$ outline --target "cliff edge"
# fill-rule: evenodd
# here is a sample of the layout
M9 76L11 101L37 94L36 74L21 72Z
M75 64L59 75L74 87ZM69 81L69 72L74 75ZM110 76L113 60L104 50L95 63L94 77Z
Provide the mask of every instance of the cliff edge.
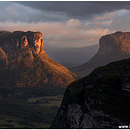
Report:
M75 73L79 76L82 77L86 76L92 72L96 67L103 66L111 62L112 62L124 59L130 58L130 32L117 32L112 34L106 35L101 37L99 41L99 49L95 56L91 58L88 62L81 65L77 67L71 68L70 70Z
M91 129L94 128L99 129L103 128L107 129L107 128L111 129L118 128L122 125L126 125L130 124L130 111L129 113L130 107L130 59L126 60L124 60L116 62L114 62L102 67L99 67L93 71L92 72L91 74L84 78L77 81L76 81L68 86L63 99L61 106L57 115L52 124L51 128L64 128L77 129L83 128L87 129L87 128Z
M65 87L75 80L76 79L76 75L63 66L49 58L45 52L43 45L43 40L42 33L40 32L35 32L27 31L29 32L17 31L12 32L1 31L0 34L0 83L0 87L35 87L54 86Z

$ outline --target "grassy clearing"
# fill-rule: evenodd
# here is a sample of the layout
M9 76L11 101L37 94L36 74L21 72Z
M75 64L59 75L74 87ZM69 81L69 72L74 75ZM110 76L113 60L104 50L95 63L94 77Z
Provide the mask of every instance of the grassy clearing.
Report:
M29 97L28 102L33 104L37 104L41 106L46 106L55 107L53 106L58 107L61 105L61 100L62 102L63 95L58 95L56 96L48 96L40 97L30 98Z
M52 121L57 113L58 110L63 96L62 95L59 95L55 96L47 96L43 97L29 98L25 103L25 101L23 102L19 100L19 101L9 99L5 99L1 98L0 101L0 127L1 129L8 128L42 128L49 128L51 124Z

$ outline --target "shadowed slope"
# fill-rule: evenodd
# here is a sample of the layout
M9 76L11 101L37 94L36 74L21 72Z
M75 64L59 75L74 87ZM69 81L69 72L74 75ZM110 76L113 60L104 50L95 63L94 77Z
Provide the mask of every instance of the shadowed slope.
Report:
M3 87L32 87L57 86L64 87L68 85L75 80L76 76L76 75L63 66L57 63L48 57L45 52L43 46L43 38L41 33L39 32L29 32L31 31L25 32L20 31L16 31L12 33L6 32L0 32L0 60L1 64L0 69L0 86Z
M123 125L130 124L130 112L129 114L130 106L130 59L126 60L124 60L112 63L102 67L99 67L93 71L92 72L91 74L84 78L77 81L76 81L68 86L63 99L62 104L57 115L52 124L51 128L101 128L110 128L118 128L119 125Z
M100 45L99 49L96 55L86 63L81 65L82 66L75 67L70 69L71 71L75 73L81 77L82 77L86 76L92 72L92 70L96 68L97 67L105 65L111 62L120 60L130 58L130 32L116 32L116 33L108 35L101 37L100 42L99 40L99 45Z

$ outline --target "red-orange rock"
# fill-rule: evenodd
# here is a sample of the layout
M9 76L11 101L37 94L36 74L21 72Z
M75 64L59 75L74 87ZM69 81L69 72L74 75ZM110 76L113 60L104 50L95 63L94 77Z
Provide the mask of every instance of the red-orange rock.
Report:
M44 50L43 43L43 38L41 33L39 32L30 32L32 31L24 32L20 31L16 31L12 33L7 32L9 33L3 32L5 33L0 32L0 61L2 70L0 73L0 84L9 86L8 83L13 85L11 86L16 87L35 87L54 86L65 87L75 80L76 79L76 75L68 70L68 69L58 63L57 63L48 57ZM6 70L5 68L6 65Z

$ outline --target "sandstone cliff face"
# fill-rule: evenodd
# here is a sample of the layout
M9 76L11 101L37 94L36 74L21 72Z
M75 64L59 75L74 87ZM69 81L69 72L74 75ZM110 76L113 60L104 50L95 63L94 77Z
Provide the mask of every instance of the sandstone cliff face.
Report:
M57 115L52 124L51 128L106 128L118 128L118 126L123 125L130 124L130 112L129 114L130 106L130 60L128 59L129 60L124 60L116 62L109 64L106 66L95 69L90 75L73 83L69 86L68 86L63 99L62 104Z
M91 60L86 63L80 66L76 67L70 69L71 71L76 73L78 75L82 77L87 76L91 71L97 67L105 65L111 62L120 60L130 58L130 33L128 32L116 32L116 33L108 35L101 37L100 41L99 39L99 44L100 46L98 51L94 57L93 56Z
M1 79L0 86L3 87L11 86L20 87L32 87L37 86L44 87L45 85L50 86L59 86L64 87L68 85L75 80L76 76L75 74L70 72L68 69L57 63L51 59L47 56L44 50L43 43L43 38L41 33L39 32L29 32L31 31L25 32L20 31L16 31L12 33L10 32L0 32L0 81Z
M125 32L127 33L120 32L116 32L116 33L108 35L101 37L100 42L99 40L100 47L98 53L99 54L104 54L108 53L118 56L127 55L125 56L130 55L130 33L128 32L129 33Z
M6 69L8 65L8 61L7 56L3 50L2 49L1 47L0 49L0 62L1 60L0 65L0 70Z

